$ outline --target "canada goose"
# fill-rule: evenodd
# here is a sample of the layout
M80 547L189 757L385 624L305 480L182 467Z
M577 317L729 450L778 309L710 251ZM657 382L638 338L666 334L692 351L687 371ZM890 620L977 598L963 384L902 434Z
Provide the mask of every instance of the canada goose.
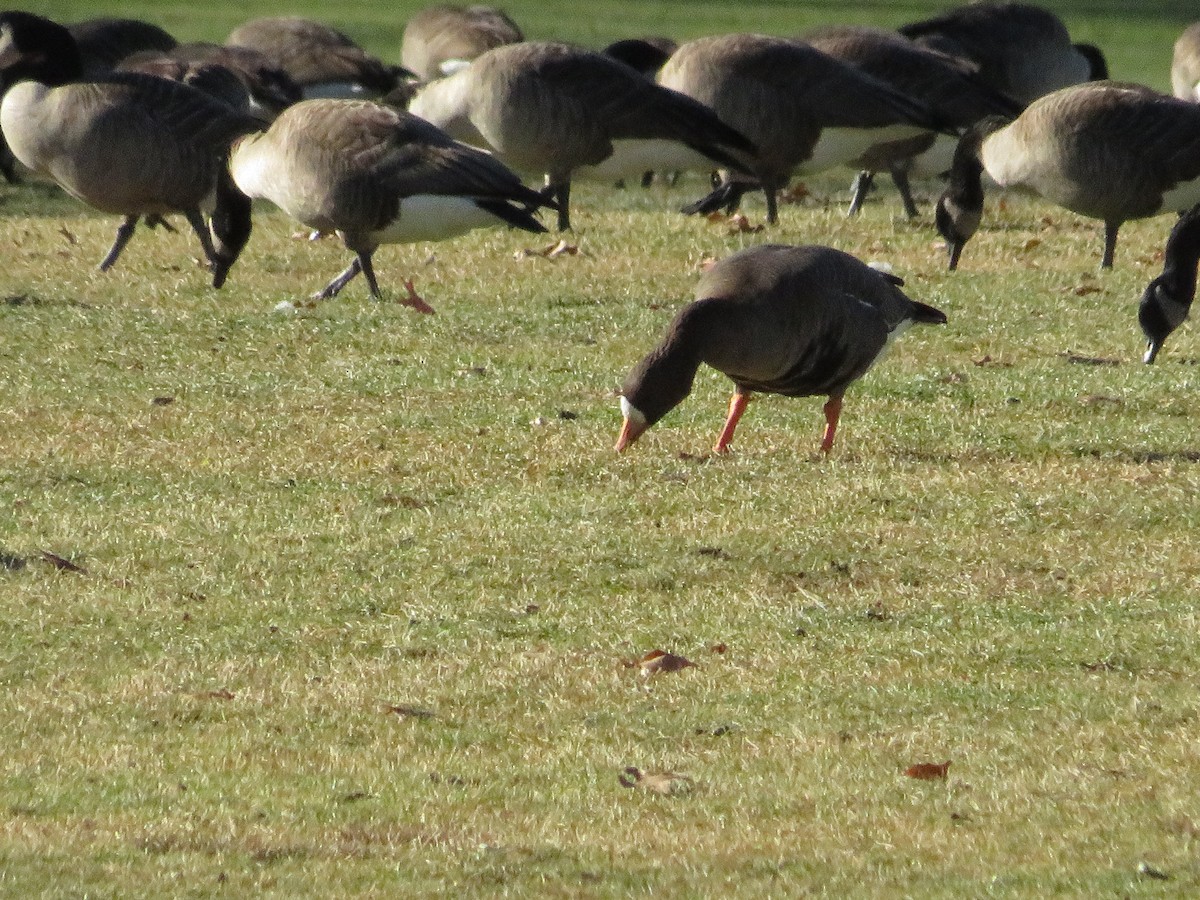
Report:
M612 42L602 50L604 54L625 63L653 80L666 62L678 47L678 43L670 38L662 36L647 36L649 37L623 39Z
M246 22L232 31L226 41L226 45L248 47L257 50L287 72L301 87L305 99L334 97L372 99L392 91L401 79L410 73L400 67L389 65L367 52L341 31L323 23L299 17L263 17Z
M1111 268L1119 227L1125 221L1191 207L1200 201L1200 106L1163 95L1141 85L1106 82L1091 82L1057 91L1034 102L1013 122L992 118L982 120L964 134L955 152L949 187L937 203L937 228L948 243L950 269L956 268L962 248L978 228L983 207L982 172L1000 186L1029 190L1067 209L1105 222L1104 268Z
M51 176L69 194L102 211L124 215L113 245L99 267L105 271L115 263L142 215L152 224L168 213L182 212L195 230L212 269L214 287L220 287L250 235L250 201L235 189L224 166L231 139L258 127L257 121L189 86L159 78L133 74L115 74L96 81L78 82L80 62L77 46L65 27L26 12L0 13L0 71L12 85L0 105L0 124L16 157L31 170ZM210 230L200 211L214 203Z
M118 18L97 18L65 26L77 45L82 65L81 79L89 80L105 75L132 53L149 50L163 52L171 50L179 43L172 35L157 25L136 19Z
M711 169L715 163L741 169L740 159L754 152L753 144L701 103L651 82L625 64L594 51L558 43L529 42L498 47L483 54L463 70L420 88L409 106L410 111L446 129L453 137L490 149L517 172L544 176L559 206L559 230L570 228L569 194L572 177L593 177L613 181L649 170Z
M777 221L777 194L794 174L814 173L855 160L870 147L883 141L910 138L941 127L926 107L892 87L800 41L752 34L736 34L703 38L683 44L666 63L659 75L660 83L688 95L711 107L721 119L744 134L759 147L749 167L766 194L768 222ZM727 176L723 184L707 197L685 208L684 212L710 212L723 206L733 207L749 185L737 176Z
M128 56L117 65L116 71L138 71L190 82L211 72L212 66L220 67L235 76L241 87L240 93L249 110L269 122L285 108L302 99L301 88L287 72L258 51L248 47L230 46L199 42L178 45L167 51L142 51Z
M1139 322L1147 340L1147 348L1143 361L1149 365L1154 362L1167 337L1187 319L1195 295L1197 283L1197 267L1200 262L1200 207L1194 207L1181 215L1170 232L1165 245L1163 271L1147 285L1139 304Z
M1102 52L1091 44L1072 44L1066 26L1057 15L1041 7L1020 3L981 2L961 5L933 18L901 26L900 33L927 47L970 61L978 66L980 78L1022 105L1058 89L1090 80L1108 79L1108 69Z
M1174 44L1171 77L1173 94L1178 98L1195 102L1200 100L1200 21L1187 26Z
M810 45L877 78L926 104L940 122L961 130L987 115L1018 115L1022 107L980 80L965 62L921 46L894 32L868 27L842 26L824 28L803 37ZM909 219L918 215L909 184L909 174L931 177L948 171L955 143L953 137L929 131L913 138L874 145L852 163L862 169L855 180L848 215L858 213L876 171L889 171L899 191Z
M380 244L445 239L482 226L508 224L534 233L546 230L529 211L547 203L541 195L523 185L515 174L489 154L455 141L435 126L409 113L369 101L305 100L285 110L265 132L247 136L234 143L229 166L237 186L250 197L267 199L310 228L338 233L356 257L349 267L313 297L318 300L334 296L360 271L366 276L372 297L381 297L372 264L372 255ZM409 280L407 304L425 313L433 310L416 295Z
M510 17L498 8L484 5L463 6L448 4L437 4L423 9L411 17L405 25L401 47L401 64L422 80L431 80L451 74L484 52L498 46L524 41L523 32Z
M753 391L795 396L827 395L826 426L820 448L826 454L833 444L845 390L877 361L892 339L911 323L944 324L947 318L941 311L908 298L899 288L903 280L873 269L848 253L822 246L761 245L740 251L718 262L702 276L695 292L696 301L679 311L662 342L631 371L624 384L620 403L624 421L616 447L621 452L688 395L701 362L729 376L736 384L726 421L714 449L718 453L725 452Z

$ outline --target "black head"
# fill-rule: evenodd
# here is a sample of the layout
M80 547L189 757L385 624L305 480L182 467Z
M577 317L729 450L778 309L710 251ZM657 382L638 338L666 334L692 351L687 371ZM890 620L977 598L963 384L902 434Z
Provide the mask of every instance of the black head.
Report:
M80 77L82 68L78 46L66 28L44 17L21 11L0 12L0 73L5 83L11 85L26 79L34 79L49 84L62 84Z
M211 262L214 289L222 287L228 272L240 255L250 236L252 228L251 212L252 206L251 200L237 188L227 170L223 168L218 177L216 188L216 203L211 220L211 228L215 258Z
M1149 365L1154 362L1167 337L1177 329L1188 316L1191 301L1182 302L1173 295L1168 282L1160 275L1148 284L1140 301L1138 316L1140 326L1147 340L1147 350L1142 360Z

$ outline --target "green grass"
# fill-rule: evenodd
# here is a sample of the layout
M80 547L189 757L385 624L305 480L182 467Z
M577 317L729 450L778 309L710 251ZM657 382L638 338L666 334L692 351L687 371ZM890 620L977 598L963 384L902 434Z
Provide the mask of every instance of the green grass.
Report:
M1200 888L1196 693L1200 373L1194 328L1181 328L1153 368L1141 365L1135 302L1158 267L1169 216L1125 226L1112 273L1098 273L1101 226L1032 200L990 198L984 228L951 274L927 218L907 224L886 184L856 222L841 215L848 172L810 181L815 197L764 234L740 235L672 211L704 189L695 177L670 190L577 190L575 257L515 259L549 241L502 231L379 252L375 267L388 292L412 274L437 316L369 301L361 282L315 310L272 311L322 285L348 261L338 243L292 240L296 225L264 206L248 249L220 293L207 288L193 237L140 231L112 273L95 272L116 225L45 185L0 186L0 546L14 567L0 571L0 894L12 896L632 896L1189 896ZM819 459L820 399L753 402L728 458L710 458L730 384L704 370L690 399L618 457L615 389L693 290L701 261L764 240L825 243L893 264L913 295L948 312L947 327L912 329L849 395L835 452ZM618 784L626 765L690 776L695 789L669 798ZM686 655L698 666L645 681L629 663L655 647ZM266 5L186 10L205 37ZM1148 15L1121 26L1168 49L1179 20ZM1080 32L1106 33L1119 8L1071 8ZM952 760L945 783L904 778L907 765ZM711 24L789 6L701 7ZM658 30L696 28L685 7L670 5ZM87 572L59 571L42 552L72 560ZM581 39L591 25L563 22L563 32ZM1166 80L1149 56L1141 79ZM66 18L84 6L45 5ZM1143 861L1170 879L1138 875Z

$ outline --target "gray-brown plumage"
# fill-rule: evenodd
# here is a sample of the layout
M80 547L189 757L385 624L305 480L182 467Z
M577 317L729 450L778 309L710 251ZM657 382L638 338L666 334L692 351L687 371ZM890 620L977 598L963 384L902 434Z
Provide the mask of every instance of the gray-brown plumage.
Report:
M894 32L869 27L841 26L822 29L804 36L811 46L849 64L923 102L940 122L962 130L988 115L1018 116L1022 107L978 78L967 63L917 44ZM910 175L930 177L949 171L955 140L931 130L912 138L885 142L873 146L851 164L862 169L855 180L849 214L857 214L876 171L889 171L900 193L909 218L918 215L909 184Z
M559 229L570 228L569 197L571 179L579 175L612 181L649 170L685 170L717 164L741 167L741 160L754 152L754 145L700 102L653 83L628 66L597 52L559 43L528 42L495 48L481 55L467 68L423 87L412 100L409 110L447 130L452 136L492 150L511 167L524 174L544 175L559 205Z
M1172 93L1178 98L1195 102L1200 100L1200 21L1188 26L1181 34L1174 44L1171 71Z
M401 64L422 80L431 80L451 74L483 53L498 46L524 41L523 32L508 15L496 7L484 5L465 6L452 4L437 4L423 9L412 16L405 25L401 46Z
M925 46L971 62L977 66L980 77L997 90L1023 105L1057 89L1091 80L1108 78L1107 65L1100 50L1091 44L1073 44L1063 20L1049 10L1031 4L1004 2L980 2L960 5L937 16L900 27L899 32Z
M0 123L16 157L31 170L48 175L73 196L102 211L125 216L113 244L100 266L103 271L113 266L142 216L154 224L170 213L183 213L197 234L212 269L214 286L219 288L250 235L250 201L234 187L224 166L231 140L258 127L258 122L194 88L161 78L134 74L115 74L92 81L76 81L82 71L78 49L65 27L26 12L0 13L0 72L12 85L0 106ZM205 223L201 210L212 208L211 225Z
M1190 208L1200 201L1200 106L1155 92L1145 86L1112 82L1092 82L1059 90L1032 103L1014 122L986 118L964 134L955 153L949 187L938 203L937 227L948 243L951 270L956 267L961 249L978 227L983 208L982 172L999 186L1031 191L1068 210L1105 222L1105 241L1101 267L1111 267L1119 228L1124 221Z
M718 262L699 280L694 301L678 313L660 344L625 379L621 403L624 421L616 449L622 451L687 396L702 362L729 376L736 384L727 419L714 449L725 453L751 393L762 392L794 396L827 395L826 426L820 448L827 453L833 444L845 390L874 364L894 337L911 323L943 324L947 319L941 311L908 298L899 288L902 280L875 270L849 254L824 246L763 245L743 250Z
M168 51L177 45L176 39L161 27L141 20L109 17L88 20L66 26L79 50L82 67L82 78L89 79L107 74L129 55L143 51Z
M402 68L389 65L366 51L344 33L324 23L300 17L259 17L234 28L225 44L254 48L286 71L301 88L306 99L328 97L370 99L390 93L407 73Z
M237 108L244 108L269 122L285 108L302 99L301 87L285 71L260 52L247 47L237 47L201 42L179 44L168 51L142 51L128 56L117 65L116 70L142 72L194 84L213 95L221 97ZM222 70L236 80L235 84L222 74Z
M697 99L756 144L759 150L748 166L766 195L768 222L777 221L777 194L795 174L808 174L851 162L882 141L914 137L943 127L924 105L883 82L800 41L752 34L732 34L698 39L681 45L659 74L660 83ZM732 208L749 186L743 178L729 177L712 195L684 209L688 212L709 212L722 207Z
M524 186L500 161L481 151L455 141L435 126L404 111L368 101L328 99L303 101L285 110L265 132L245 137L234 145L229 166L237 185L249 196L267 199L310 228L338 233L356 257L349 267L314 298L334 297L360 270L366 277L372 295L381 297L371 260L380 244L445 239L477 227L506 224L534 232L546 231L530 211L547 203L540 194ZM433 310L416 295L409 281L407 303L426 313Z

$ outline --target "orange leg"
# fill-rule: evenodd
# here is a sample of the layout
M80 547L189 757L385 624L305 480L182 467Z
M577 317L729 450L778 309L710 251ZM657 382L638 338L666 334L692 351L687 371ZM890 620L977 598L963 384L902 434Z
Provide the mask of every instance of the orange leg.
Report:
M823 408L826 419L826 426L820 448L823 453L828 453L832 448L842 406L842 395L836 395L829 398Z
M749 401L750 394L735 390L730 402L727 419L714 448L714 452L722 454L728 452L728 446L732 440L735 429L746 408Z
M401 299L401 304L412 307L421 313L430 314L434 313L434 309L416 292L413 280L411 278L404 281L404 287L407 293L406 297Z

